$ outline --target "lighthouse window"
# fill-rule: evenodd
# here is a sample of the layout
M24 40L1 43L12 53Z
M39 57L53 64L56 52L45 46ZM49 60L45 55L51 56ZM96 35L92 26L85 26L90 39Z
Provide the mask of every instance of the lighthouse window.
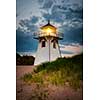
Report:
M45 47L45 41L42 41L42 47Z
M56 43L54 42L53 44L53 48L57 49L56 48Z

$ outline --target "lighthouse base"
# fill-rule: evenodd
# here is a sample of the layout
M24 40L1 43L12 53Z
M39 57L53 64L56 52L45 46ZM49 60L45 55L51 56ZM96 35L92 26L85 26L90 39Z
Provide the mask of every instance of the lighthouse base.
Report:
M55 43L54 39L52 42L52 39L46 39L46 40L43 45L43 41L45 40L41 40L39 43L36 55L34 65L38 65L42 63L47 62L53 61L60 57L61 57L59 45L57 41Z

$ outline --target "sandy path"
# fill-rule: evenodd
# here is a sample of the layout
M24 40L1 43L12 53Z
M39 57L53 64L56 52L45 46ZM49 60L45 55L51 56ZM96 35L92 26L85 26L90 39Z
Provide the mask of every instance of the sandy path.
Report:
M31 97L34 90L36 89L36 85L32 84L31 85L25 84L21 79L20 81L20 77L24 75L25 73L32 72L33 66L17 66L16 71L16 80L17 78L16 85L16 95L17 99L15 100L34 100L29 98ZM48 100L83 100L83 96L82 98L83 95L82 91L84 90L81 89L77 91L75 91L69 87L58 87L51 85L49 87L48 85L48 90L50 93Z
M26 73L32 72L33 66L17 66L16 69L16 100L29 100L29 98L31 95L32 90L32 86L25 85L22 80L19 79Z
M32 72L32 70L33 66L17 66L16 69L16 77L18 78L24 75L25 73Z

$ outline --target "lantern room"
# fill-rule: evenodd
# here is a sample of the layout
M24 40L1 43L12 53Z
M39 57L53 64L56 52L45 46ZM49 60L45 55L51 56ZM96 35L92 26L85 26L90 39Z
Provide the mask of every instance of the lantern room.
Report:
M39 32L36 32L33 34L35 39L38 39L44 37L54 37L61 40L62 38L63 40L63 34L59 32L58 31L56 27L49 23L51 22L49 20L48 23L45 25L41 27L40 26Z
M41 35L50 36L56 36L57 30L58 29L54 26L50 24L50 21L47 22L49 23L45 25L40 28L41 30Z

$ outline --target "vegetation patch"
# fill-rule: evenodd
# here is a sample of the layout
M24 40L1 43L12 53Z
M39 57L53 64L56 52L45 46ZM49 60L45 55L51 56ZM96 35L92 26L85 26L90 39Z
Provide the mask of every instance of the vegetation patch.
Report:
M49 85L47 84L60 85L66 85L67 82L72 88L77 89L81 87L81 83L83 79L83 54L79 54L81 55L77 55L71 58L58 58L56 61L43 63L40 65L35 67L37 67L37 68L33 70L33 73L29 73L24 75L23 78L24 81L29 82L33 82L43 84L43 85L45 84Z
M24 74L24 76L20 78L24 80L24 82L30 83L29 84L33 82L33 78L32 73L26 73L28 74Z
M34 63L35 58L32 56L27 56L29 55L20 56L17 52L16 54L16 65L33 65Z
M29 100L48 100L49 93L48 89L45 88L39 84L37 84L36 88L35 88L31 97Z

